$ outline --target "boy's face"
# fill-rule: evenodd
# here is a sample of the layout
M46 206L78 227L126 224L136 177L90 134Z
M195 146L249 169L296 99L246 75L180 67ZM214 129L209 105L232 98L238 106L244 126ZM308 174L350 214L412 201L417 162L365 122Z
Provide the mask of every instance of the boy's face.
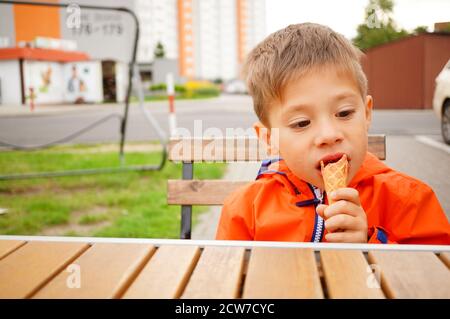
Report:
M333 161L337 161L343 154L347 154L349 162L348 184L353 178L364 160L367 149L367 135L371 119L372 99L369 95L363 100L359 91L357 82L349 72L340 72L337 67L317 68L298 79L288 84L283 91L283 101L273 103L269 108L268 120L270 124L270 134L276 134L274 129L278 129L278 145L270 145L274 148L278 147L280 156L284 159L288 167L297 177L324 190L324 185L320 169L320 161L327 157ZM276 140L277 136L271 136Z

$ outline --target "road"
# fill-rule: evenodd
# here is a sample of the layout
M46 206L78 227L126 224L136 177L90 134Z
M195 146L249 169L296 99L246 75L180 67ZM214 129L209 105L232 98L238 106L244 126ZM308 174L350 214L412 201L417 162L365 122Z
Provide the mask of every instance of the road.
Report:
M450 215L450 148L443 143L440 134L439 121L431 110L402 111L378 110L374 112L370 133L381 133L387 135L387 164L395 169L422 180L434 189L445 211ZM85 107L67 112L37 113L31 116L0 114L0 140L22 145L39 144L54 140L77 130L111 113L123 113L123 107L113 105L105 107ZM176 101L176 107L178 126L194 132L194 123L197 123L196 136L209 128L217 128L225 135L227 128L235 128L248 129L257 119L253 113L251 101L248 96L222 96L216 99L188 101ZM130 115L127 128L127 141L144 141L155 140L158 136L148 123L139 107L133 105L130 109ZM113 118L90 131L74 139L72 143L114 142L119 140L119 119ZM168 132L167 102L151 102L144 106L154 116L164 131Z

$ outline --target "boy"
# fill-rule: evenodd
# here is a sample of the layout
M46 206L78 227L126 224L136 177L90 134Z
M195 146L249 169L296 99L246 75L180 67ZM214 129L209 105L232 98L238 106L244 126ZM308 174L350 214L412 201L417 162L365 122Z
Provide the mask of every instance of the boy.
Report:
M273 153L279 154L280 159L264 161L256 181L234 192L225 201L215 239L321 242L430 244L450 244L450 225L433 191L424 183L389 168L367 151L368 137L373 101L371 96L366 95L367 81L359 62L361 52L341 35L324 26L310 23L289 26L269 36L250 53L244 67L248 88L253 100L255 111L260 121L254 126L259 139L265 141ZM338 160L345 154L349 162L347 186L329 194L323 192L324 184L320 169L320 162L330 163ZM332 205L326 205L330 196L333 200Z

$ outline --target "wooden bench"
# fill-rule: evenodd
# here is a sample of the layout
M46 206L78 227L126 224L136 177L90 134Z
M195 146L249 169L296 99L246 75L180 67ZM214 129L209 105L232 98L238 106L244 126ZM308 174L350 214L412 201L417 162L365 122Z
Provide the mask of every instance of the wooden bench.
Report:
M168 157L170 161L182 163L182 180L168 180L167 195L167 200L169 205L181 205L181 226L180 239L191 239L192 215L192 205L222 205L225 198L237 188L249 183L249 181L203 180L199 180L193 179L194 162L238 162L261 161L270 157L265 144L261 143L257 138L251 137L232 137L230 138L175 138L170 140L168 147L169 148ZM369 135L369 151L383 161L386 157L385 135Z

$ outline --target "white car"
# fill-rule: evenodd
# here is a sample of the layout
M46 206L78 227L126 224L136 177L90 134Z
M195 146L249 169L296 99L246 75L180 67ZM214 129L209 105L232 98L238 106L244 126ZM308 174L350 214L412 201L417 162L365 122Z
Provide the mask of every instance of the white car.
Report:
M433 100L433 107L436 113L441 121L441 126L442 136L445 142L450 145L450 59L436 78L436 83Z

